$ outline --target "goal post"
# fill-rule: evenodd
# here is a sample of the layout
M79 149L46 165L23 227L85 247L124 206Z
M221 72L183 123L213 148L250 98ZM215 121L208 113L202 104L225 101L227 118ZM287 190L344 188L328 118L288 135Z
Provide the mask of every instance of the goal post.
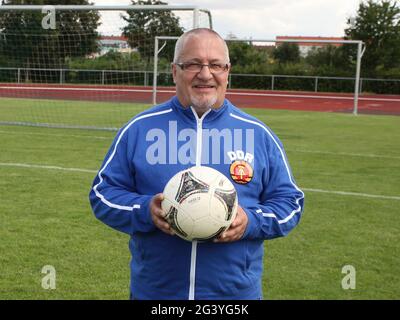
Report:
M212 28L212 18L211 13L208 9L200 8L197 6L173 5L0 5L0 12L11 11L41 11L43 14L54 9L54 12L59 11L93 11L91 10L100 11L127 11L129 10L146 11L193 11L193 28L196 28L200 26L200 13L204 12L207 16L210 28Z
M354 115L358 115L358 107L360 88L361 60L365 50L365 44L359 40L309 40L287 39L256 39L236 38L224 40L229 44L231 42L258 43L307 43L315 45L324 44L333 45L337 44L342 45L351 45L356 46L357 50L356 66L354 76L353 107L352 111ZM155 39L154 61L153 84L153 104L157 104L158 69L158 59L161 52L167 41L176 41L179 37L163 36L157 36ZM160 47L160 42L164 42L163 46Z
M196 6L160 5L118 5L114 6L96 5L0 5L0 124L15 124L70 128L117 129L138 112L144 110L151 102L151 88L153 76L154 37L169 32L178 35L193 28L202 27L212 28L212 17L210 11ZM154 23L147 33L142 33L133 28L140 24L147 25ZM168 19L168 26L160 25L158 18ZM145 16L148 20L135 21L139 17Z

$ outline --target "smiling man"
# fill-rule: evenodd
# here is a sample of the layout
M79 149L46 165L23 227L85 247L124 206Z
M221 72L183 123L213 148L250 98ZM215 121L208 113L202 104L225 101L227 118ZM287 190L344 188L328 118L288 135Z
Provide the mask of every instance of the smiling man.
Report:
M173 76L176 86L176 96L162 104L145 111L131 119L118 133L94 181L90 196L91 204L96 217L111 227L130 236L129 247L132 255L131 266L131 299L262 299L262 277L264 249L264 240L285 236L298 224L303 210L304 194L296 185L281 143L274 133L263 123L232 105L225 97L230 68L228 47L223 39L214 31L207 29L194 29L182 35L177 42L172 67ZM161 209L162 191L171 177L181 170L200 165L207 165L219 171L231 180L237 191L239 204L236 217L229 229L210 242L188 242L176 236L164 218L165 214Z
M230 67L228 49L224 40L219 35L208 29L198 29L198 31L188 32L177 41L176 46L174 60L172 67L173 76L176 87L177 96L181 104L185 107L193 106L199 116L200 116L210 108L220 108L224 102Z

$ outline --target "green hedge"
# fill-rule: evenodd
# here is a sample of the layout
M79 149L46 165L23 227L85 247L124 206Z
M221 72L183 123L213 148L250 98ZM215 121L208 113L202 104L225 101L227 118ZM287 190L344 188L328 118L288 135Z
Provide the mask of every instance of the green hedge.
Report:
M315 67L301 60L301 62L284 64L272 63L241 65L233 65L231 72L229 86L231 88L268 90L272 89L277 90L304 91L314 91L316 81L314 77L318 75L318 81L317 92L354 92L354 79L328 79L319 77L333 77L354 78L355 70L344 70L330 66ZM115 52L110 52L105 55L94 59L78 58L67 60L63 69L70 69L65 71L60 80L60 71L45 71L37 70L21 71L20 78L21 82L38 83L96 84L113 85L133 85L137 86L146 85L151 86L153 81L153 60L142 60L137 52L128 55ZM389 94L400 94L400 81L363 80L362 85L362 92ZM164 59L160 59L158 69L160 73L157 80L159 86L173 86L172 76L164 72L170 72L170 62ZM400 79L400 67L389 70L374 70L374 78L385 79ZM0 70L0 82L18 82L17 70ZM133 71L147 71L146 80L144 73L127 73L128 70ZM90 71L75 71L71 69L92 70ZM313 78L304 78L300 76L308 76ZM109 70L103 74L102 70ZM271 75L275 76L273 81ZM278 77L284 75L289 77Z

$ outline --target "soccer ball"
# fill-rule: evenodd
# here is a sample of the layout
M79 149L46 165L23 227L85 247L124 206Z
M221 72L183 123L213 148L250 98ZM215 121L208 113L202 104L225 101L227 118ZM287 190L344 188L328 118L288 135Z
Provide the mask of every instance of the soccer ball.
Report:
M202 241L209 240L216 237L229 227L236 215L238 203L237 194L235 188L228 178L218 171L212 168L204 166L196 166L179 172L171 178L164 189L164 199L161 204L163 210L165 214L165 218L177 235L186 240L191 241L195 240Z

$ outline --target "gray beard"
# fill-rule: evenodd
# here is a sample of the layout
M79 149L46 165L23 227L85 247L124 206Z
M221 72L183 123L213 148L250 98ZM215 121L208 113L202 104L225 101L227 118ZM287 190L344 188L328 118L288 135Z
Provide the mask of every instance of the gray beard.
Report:
M217 101L217 97L213 97L209 99L203 100L202 98L201 100L194 97L191 97L191 100L193 108L197 111L203 112L203 113L210 109Z

